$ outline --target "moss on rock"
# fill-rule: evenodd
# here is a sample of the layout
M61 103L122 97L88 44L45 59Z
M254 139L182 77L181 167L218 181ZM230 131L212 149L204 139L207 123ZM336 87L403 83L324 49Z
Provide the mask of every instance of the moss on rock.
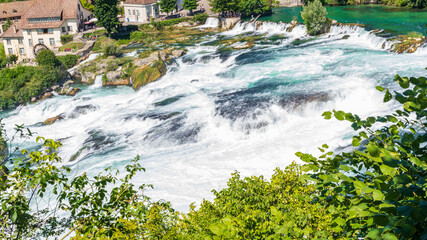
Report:
M167 71L166 65L164 61L158 60L160 61L156 61L150 65L141 67L134 70L133 74L132 75L133 88L136 90L140 89L143 86L151 82L153 82L165 75Z

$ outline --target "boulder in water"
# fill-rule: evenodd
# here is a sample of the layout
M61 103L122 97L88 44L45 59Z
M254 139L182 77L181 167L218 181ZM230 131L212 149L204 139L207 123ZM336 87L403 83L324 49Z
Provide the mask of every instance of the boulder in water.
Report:
M181 50L173 50L171 54L172 54L173 57L180 57L185 55L186 54L184 50L180 49Z
M148 66L145 66L135 69L132 75L133 85L133 89L137 90L144 85L149 84L147 83L153 82L165 75L167 71L166 64L162 61L159 60Z
M44 99L53 97L53 93L51 92L47 92L45 93L41 96L40 101L44 100Z
M54 123L58 120L59 120L63 119L63 115L61 114L62 115L58 115L58 116L46 119L43 123L43 125L50 125Z

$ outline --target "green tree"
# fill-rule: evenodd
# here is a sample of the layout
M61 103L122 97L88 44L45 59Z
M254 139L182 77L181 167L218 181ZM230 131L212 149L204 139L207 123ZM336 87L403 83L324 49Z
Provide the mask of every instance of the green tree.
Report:
M120 23L117 16L118 16L119 11L117 7L118 1L116 0L97 0L95 1L94 12L95 16L97 17L99 26L104 27L107 31L108 35L110 36L113 31L113 30L117 30L120 25Z
M416 8L422 8L427 7L427 0L411 0L407 1L410 2L407 4L411 7Z
M190 10L190 13L197 8L198 4L196 0L184 0L183 5L184 9L189 10Z
M55 67L60 66L60 63L58 59L54 53L51 50L47 49L42 49L38 54L36 58L37 60L38 65L41 66Z
M233 12L239 11L239 7L241 2L241 0L209 0L209 5L211 6L211 10L214 12L221 13L228 11L235 11Z
M177 1L175 0L161 0L160 3L160 7L162 12L166 12L169 15L170 12L174 11L177 7Z
M17 62L18 58L18 56L14 54L12 54L8 56L7 61L8 62L13 64L13 63Z
M246 1L241 1L239 8L240 11L244 17L250 16L253 15L265 15L270 14L272 13L272 9L275 5L276 7L278 3L277 1L265 0L244 0Z
M9 19L11 18L7 18L6 21L6 23L2 26L3 30L3 32L7 31L8 28L13 24L11 20Z
M313 35L315 35L323 33L323 31L328 20L327 19L327 13L326 8L322 6L322 4L320 0L314 0L313 2L309 2L307 6L303 6L303 10L301 13L301 15L303 19L307 29L308 34Z

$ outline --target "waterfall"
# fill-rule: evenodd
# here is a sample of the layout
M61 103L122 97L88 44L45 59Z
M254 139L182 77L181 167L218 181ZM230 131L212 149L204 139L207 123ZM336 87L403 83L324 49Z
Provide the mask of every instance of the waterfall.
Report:
M94 84L90 87L93 88L98 88L103 86L103 78L104 74L100 75L98 75L95 77Z
M204 25L199 26L198 28L218 28L219 26L219 19L216 17L209 17L206 21Z

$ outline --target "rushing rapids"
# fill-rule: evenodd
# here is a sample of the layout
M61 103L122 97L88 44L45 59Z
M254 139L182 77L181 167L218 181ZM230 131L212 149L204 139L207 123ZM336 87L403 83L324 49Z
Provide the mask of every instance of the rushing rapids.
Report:
M188 55L175 60L163 78L136 91L126 86L110 88L99 87L102 76L97 79L95 87L79 86L83 89L75 97L57 96L38 103L20 107L15 110L1 113L9 133L13 132L14 124L24 124L38 135L59 140L63 143L60 153L66 165L70 166L76 175L86 171L93 176L108 165L121 169L136 155L141 155L141 163L148 170L136 178L136 184L149 183L156 187L148 193L152 198L170 200L178 210L185 210L192 201L199 202L210 194L211 189L224 187L232 171L237 170L244 175L270 175L275 167L284 167L296 159L294 153L299 151L317 154L317 147L326 142L335 149L342 149L350 146L352 133L348 123L322 120L321 114L325 111L335 109L356 113L363 117L388 112L395 107L392 103L382 104L382 94L375 90L375 86L380 85L395 88L392 79L395 74L410 76L421 76L425 74L427 52L424 47L413 54L396 54L387 51L391 43L384 38L357 26L333 26L328 34L314 38L307 36L303 25L297 25L289 32L290 23L267 23L257 26L251 23L241 22L234 29L206 38L204 42L188 48ZM264 40L257 40L253 48L235 51L223 50L218 44L219 40L264 34ZM64 117L51 125L41 125L45 119L60 115ZM282 37L274 38L278 33Z

